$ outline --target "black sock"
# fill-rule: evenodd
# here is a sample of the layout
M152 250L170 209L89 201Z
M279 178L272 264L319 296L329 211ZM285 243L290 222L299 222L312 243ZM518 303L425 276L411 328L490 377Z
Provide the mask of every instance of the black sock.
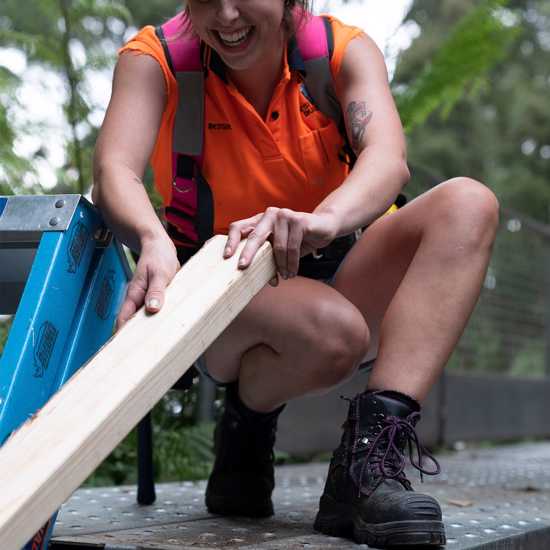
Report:
M246 406L239 397L239 383L238 380L231 383L226 386L226 399L240 415L244 419L251 422L268 422L277 418L285 407L285 403L275 410L267 413L253 410Z

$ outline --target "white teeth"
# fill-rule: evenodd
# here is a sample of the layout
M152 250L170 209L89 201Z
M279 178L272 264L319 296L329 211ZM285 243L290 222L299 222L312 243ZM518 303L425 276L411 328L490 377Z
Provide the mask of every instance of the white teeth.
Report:
M252 28L253 27L248 27L244 29L234 33L228 33L228 34L218 31L219 36L224 43L228 45L235 45L239 44L244 41L244 40L248 35Z

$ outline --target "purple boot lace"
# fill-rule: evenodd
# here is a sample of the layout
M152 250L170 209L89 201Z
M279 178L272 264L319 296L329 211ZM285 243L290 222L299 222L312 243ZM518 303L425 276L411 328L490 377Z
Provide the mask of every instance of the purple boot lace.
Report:
M405 453L408 448L409 460L412 466L419 471L421 480L423 480L423 475L437 475L441 471L439 463L421 444L415 430L415 425L421 416L417 411L404 418L389 415L383 418L383 425L372 441L360 434L358 428L359 422L355 423L355 433L350 470L352 478L359 489L359 493L371 494L385 479L394 479L402 484L408 490L412 490L411 485L405 474L406 458ZM429 459L435 467L430 470L425 468L423 463L425 458ZM360 469L356 467L362 462ZM368 474L366 480L364 474ZM363 453L368 449L367 454Z

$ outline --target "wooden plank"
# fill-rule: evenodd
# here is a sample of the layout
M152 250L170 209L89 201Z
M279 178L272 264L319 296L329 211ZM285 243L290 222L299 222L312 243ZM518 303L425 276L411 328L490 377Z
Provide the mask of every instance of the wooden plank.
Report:
M147 315L142 309L31 419L12 435L0 451L0 549L17 550L32 536L193 363L266 283L274 276L275 270L270 244L263 245L251 267L244 271L237 270L238 253L228 260L221 259L226 237L215 237L178 273L167 291L164 308L155 315Z

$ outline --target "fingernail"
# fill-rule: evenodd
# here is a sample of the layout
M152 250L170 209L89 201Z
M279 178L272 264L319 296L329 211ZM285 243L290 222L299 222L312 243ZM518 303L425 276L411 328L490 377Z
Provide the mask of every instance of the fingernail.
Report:
M231 253L231 248L228 246L227 246L224 251L224 256L228 257L227 256Z
M246 260L244 259L240 259L238 263L239 267L244 267L246 264Z
M149 300L148 299L147 306L149 308L156 309L160 307L160 302L158 299L154 298L153 298Z

